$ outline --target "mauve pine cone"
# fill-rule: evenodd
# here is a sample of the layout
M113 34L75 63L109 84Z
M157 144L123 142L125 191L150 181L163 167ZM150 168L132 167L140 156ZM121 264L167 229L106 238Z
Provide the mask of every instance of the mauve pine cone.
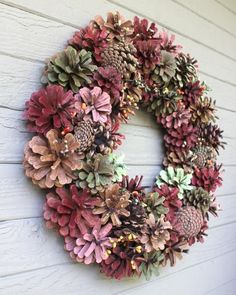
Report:
M165 221L164 219L164 215L163 215L158 219L156 220L152 212L146 222L147 223L147 227L145 227L141 230L142 234L141 239L140 238L141 243L145 245L146 252L150 252L154 250L158 251L159 250L164 250L166 242L170 239L170 229L172 229L172 227L169 221Z
M105 21L101 16L97 16L93 22L94 26L101 28L105 27L109 33L109 38L113 39L114 38L118 39L129 36L133 33L133 22L130 20L125 20L125 18L118 12L109 12L107 15L107 20Z
M120 226L121 224L120 216L124 216L126 217L130 216L130 212L126 209L128 207L129 203L130 193L122 188L117 184L116 184L108 186L108 187L105 191L100 194L101 200L100 198L100 202L98 202L97 207L93 211L94 214L100 214L102 215L101 220L102 224L106 224L110 218L114 226Z
M51 129L46 135L46 139L39 136L34 136L27 144L24 151L25 155L23 164L25 169L26 176L32 179L32 182L42 188L51 188L54 186L60 187L73 181L72 180L77 178L72 171L81 168L81 161L82 155L76 152L80 145L72 134L68 133L64 138L60 139L57 130Z
M188 206L180 209L179 210L176 214L177 221L175 226L174 229L178 231L179 235L184 237L187 239L193 238L197 236L201 230L202 227L204 222L203 217L201 211L192 206Z

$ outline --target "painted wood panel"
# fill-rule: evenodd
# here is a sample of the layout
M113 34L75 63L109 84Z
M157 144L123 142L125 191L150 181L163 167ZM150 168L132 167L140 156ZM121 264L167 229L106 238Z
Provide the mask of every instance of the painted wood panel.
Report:
M115 294L126 295L151 293L166 294L233 295L236 285L236 278L234 270L236 261L236 212L236 136L234 131L236 123L236 61L235 46L236 8L234 0L210 0L206 1L184 0L152 0L148 1L120 0L113 1L99 0L73 0L34 0L0 0L0 28L0 58L0 168L0 295L27 294L31 295L56 293L61 294ZM63 48L76 29L87 24L92 17L98 14L104 15L111 10L118 10L128 18L132 18L136 14L159 22L159 29L166 29L175 33L178 41L184 46L185 52L189 52L200 61L200 75L213 89L211 94L217 101L220 128L225 129L225 136L228 144L218 159L225 164L224 184L217 192L222 209L217 219L212 218L210 222L209 236L204 245L195 245L189 254L174 268L166 267L159 278L153 278L150 282L130 280L118 283L104 278L94 268L72 263L63 249L61 239L45 228L42 218L42 208L44 192L37 189L24 176L21 164L23 147L30 135L26 130L22 115L25 100L29 98L31 93L40 87L40 78L45 59ZM129 176L144 174L144 185L151 186L160 169L163 156L162 135L151 116L140 110L129 124L121 127L127 139L118 152L125 152Z

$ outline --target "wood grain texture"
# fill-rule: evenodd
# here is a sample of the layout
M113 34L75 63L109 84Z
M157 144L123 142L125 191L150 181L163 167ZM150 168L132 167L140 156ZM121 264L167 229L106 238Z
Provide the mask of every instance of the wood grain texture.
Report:
M236 260L236 180L236 136L234 131L236 124L236 104L235 100L236 82L236 61L235 44L236 8L234 0L210 0L205 2L192 0L123 1L87 0L86 4L81 0L42 0L38 1L24 0L0 0L0 26L5 29L0 30L1 47L0 52L0 131L0 263L0 295L16 295L21 294L32 295L57 293L62 295L73 294L89 295L96 294L130 295L137 294L165 294L222 295L234 295L236 286L235 266ZM226 150L221 152L219 159L226 166L223 175L224 185L215 192L222 209L218 218L210 218L209 235L203 245L195 245L187 256L173 268L168 267L163 270L161 276L148 282L143 279L139 281L127 280L119 283L106 279L98 273L96 268L72 263L63 249L62 240L52 231L47 230L42 219L42 208L45 192L36 188L25 176L21 164L24 145L31 135L27 132L22 116L25 100L41 86L39 81L46 59L62 49L75 30L86 25L91 18L98 14L106 15L109 10L118 10L128 18L132 18L135 14L153 19L160 23L159 30L163 28L176 34L177 42L183 45L185 52L189 52L198 59L200 66L200 77L206 81L213 90L209 95L217 100L219 124L225 130ZM122 125L121 130L126 136L126 140L117 152L125 153L129 176L144 174L144 185L151 186L160 170L164 152L162 135L151 115L139 110L136 116L132 118L129 125Z
M162 23L168 23L171 28L175 28L175 32L184 32L184 35L205 45L209 48L214 50L232 59L232 60L236 60L236 53L231 50L236 44L236 40L230 35L212 24L201 18L197 15L188 10L174 2L169 0L158 0L158 3L153 1L147 5L147 2L144 0L139 0L139 6L135 5L136 1L134 0L124 1L126 0L116 0L112 1L109 1L121 5L125 8L131 9L132 11L140 13ZM191 22L191 26L186 26L186 22L183 22L183 17L187 21ZM215 38L215 35L222 36L225 42L221 42L220 38ZM158 8L159 13L160 14L156 13ZM168 13L163 13L164 11L168 11Z
M178 0L171 0L182 6L193 13L202 18L206 21L211 23L216 26L220 29L223 30L229 34L236 37L235 32L235 18L233 14L228 10L226 9L222 9L222 6L214 0L207 0L207 8L209 9L206 9L206 5L204 1L198 1Z
M225 8L233 14L236 14L236 4L234 0L214 0L218 3L223 7Z
M43 61L48 58L53 54L62 49L63 43L61 42L56 43L62 34L64 35L60 27L56 30L57 24L62 25L66 24L67 29L71 28L71 33L64 38L65 42L69 39L74 31L79 27L84 26L97 14L106 15L106 11L114 11L117 9L127 17L132 19L139 11L133 12L103 0L99 0L99 7L93 2L97 0L89 0L86 2L89 10L84 7L82 0L71 0L69 1L63 0L59 2L55 0L50 0L51 4L49 8L47 0L40 1L38 4L29 0L16 0L12 1L0 1L21 8L20 11L13 7L7 7L2 6L2 26L8 22L7 15L11 15L11 25L14 25L16 31L19 36L15 40L14 32L8 31L9 40L14 40L14 46L8 43L7 48L2 47L0 52L30 59ZM201 71L223 81L227 81L236 86L236 76L234 71L235 63L229 58L223 56L214 50L205 46L201 43L185 35L181 35L176 32L175 27L168 24L167 29L175 33L177 38L176 42L184 45L184 51L189 52L199 60ZM26 34L29 26L37 27L37 34L32 33L31 37L26 44L22 47L22 39ZM159 8L155 10L157 16L156 21L161 22L161 18L166 14ZM80 16L79 18L77 12L73 7L80 6ZM186 13L185 20L191 22L191 16ZM45 34L50 36L53 35L53 39L45 39ZM45 17L47 17L48 27L45 27ZM20 15L21 22L17 22L17 15ZM23 11L25 9L35 15ZM40 43L43 42L43 49ZM45 55L46 49L48 53ZM161 26L158 27L161 31Z
M236 278L233 278L233 279L217 287L215 287L203 295L223 295L221 294L227 295L231 295L235 293L236 279Z
M84 294L91 294L96 291L97 294L111 294L109 288L109 284L113 286L113 294L121 289L128 288L126 295L132 293L130 286L137 288L134 292L141 287L148 288L158 280L158 284L167 277L180 276L182 272L186 273L186 269L204 264L201 266L207 269L206 262L216 263L217 259L224 253L229 253L235 250L236 242L236 223L210 230L210 234L205 244L204 248L199 244L191 248L191 255L185 255L184 259L178 262L175 269L168 267L162 270L163 275L159 279L153 278L151 283L147 283L143 280L139 281L132 280L128 280L122 284L104 283L109 281L99 276L96 267L75 264L70 261L62 246L62 240L55 235L55 233L50 232L42 226L41 220L35 219L33 220L22 220L18 222L7 222L1 223L0 230L1 235L6 238L6 243L1 246L1 251L6 254L0 257L0 272L6 273L10 276L0 278L0 288L4 287L6 292L8 283L13 278L19 292L26 294L38 294L39 291L49 294L54 289L64 293L59 294L67 294L67 292L74 294L80 290ZM75 278L77 269L80 275L80 283ZM96 280L96 284L88 284L91 279ZM38 288L35 282L40 279L41 283ZM28 283L31 289L34 293L28 293ZM225 230L232 234L225 236ZM11 289L14 293L14 284ZM51 286L50 290L46 291L49 286ZM18 248L14 247L17 242ZM49 248L54 250L49 252ZM217 270L214 275L218 275Z

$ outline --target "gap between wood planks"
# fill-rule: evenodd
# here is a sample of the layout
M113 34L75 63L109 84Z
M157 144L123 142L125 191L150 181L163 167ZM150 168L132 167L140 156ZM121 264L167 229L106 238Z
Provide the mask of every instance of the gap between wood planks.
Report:
M206 17L205 17L196 11L192 9L186 5L177 0L170 0L173 2L177 4L187 10L191 12L204 20L218 28L226 33L230 35L234 38L236 38L236 35L230 31L219 25L213 21L212 21Z
M52 20L65 25L68 26L78 29L81 27L73 23L67 21L63 21L60 19L56 17L50 16L44 13L31 9L26 6L17 4L10 1L0 0L0 3L10 7L16 8L25 12L27 12L47 19ZM232 60L236 61L236 59L224 54L224 53L213 48L190 37L186 35L181 32L177 31L170 27L164 24L160 23L159 23L163 28L168 29L186 38L204 46L214 51L223 55ZM116 2L117 1L109 0L105 0L106 2L111 3L119 7L119 6L125 9L126 10L149 19L155 22L157 21L149 17L121 4ZM212 23L215 27L219 28L223 31L229 33L228 31L219 26L214 23ZM184 7L186 10L186 7L178 2L176 1L171 1L174 2L180 6ZM196 14L199 16L204 19L206 19L200 15ZM211 23L207 18L206 20L210 23Z
M63 21L55 17L30 9L25 6L19 5L14 3L10 1L0 0L0 2L4 5L18 9L31 14L51 20L76 29L80 29L81 27L69 22ZM210 49L215 52L232 60L236 61L236 59L224 54L224 53L213 48L199 41L187 36L187 35L181 33L181 32L177 31L172 28L161 23L159 23L161 26L174 32L185 38L193 41L197 43ZM114 5L119 6L132 13L136 13L136 14L147 18L151 20L157 22L151 18L123 5L112 0L105 0L105 1ZM227 83L233 86L236 86L236 84L229 82L214 76L201 71L199 72L208 75L208 76L224 83ZM17 58L24 59L29 61L33 61L42 62L39 60L32 59L28 58L24 58L23 56L17 56L2 52L2 54L4 54ZM179 3L175 3L178 4L179 6Z
M228 55L223 52L212 47L202 42L187 35L179 31L160 22L158 22L158 24L167 29L170 30L175 33L198 44L199 44L217 53L235 62L236 60L236 59ZM150 17L146 16L146 15L131 8L115 1L113 0L106 0L106 1L116 5L126 10L143 17L148 19L154 22L156 22L156 20Z
M155 283L156 281L164 279L178 273L180 273L186 270L193 268L197 266L205 263L208 262L212 261L214 259L220 258L221 256L226 255L232 253L236 253L235 249L233 250L227 251L223 253L212 258L206 259L205 261L197 263L193 265L191 265L180 270L177 270L171 273L166 275L162 275L162 276L155 279L149 282L142 283L139 285L138 286L125 289L112 294L113 295L123 295L128 294L124 292L130 291L134 291L139 289L146 285Z
M236 15L236 9L235 11L231 8L233 7L226 6L228 5L224 2L227 2L223 0L223 4L221 1L217 0L215 0L217 3L226 9L233 14Z
M219 255L212 257L200 262L190 265L179 270L176 270L170 273L166 274L162 274L156 278L149 282L148 281L143 283L141 282L138 286L125 289L123 290L112 294L114 295L118 295L130 290L138 289L148 284L150 284L154 283L158 280L161 280L172 276L176 274L176 273L180 273L189 269L193 268L197 266L213 260L225 255L236 252L234 248L233 250L223 252ZM38 271L47 269L54 268L57 266L69 265L73 265L77 264L72 262L74 261L70 262L65 262L59 263L48 266L40 267L35 269L18 272L0 276L1 279L4 278L12 277L23 274L29 274L34 273ZM181 260L177 262L181 263ZM174 268L171 269L174 270Z

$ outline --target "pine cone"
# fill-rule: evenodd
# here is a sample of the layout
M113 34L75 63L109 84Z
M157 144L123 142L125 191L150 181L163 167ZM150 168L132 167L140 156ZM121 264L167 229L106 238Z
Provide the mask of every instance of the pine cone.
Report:
M183 104L178 103L177 106L177 110L167 116L165 115L160 116L160 118L158 118L163 127L170 129L171 128L176 129L180 127L181 127L182 124L188 124L189 121L191 117L191 115L190 111L183 106Z
M183 101L186 106L193 105L198 101L203 94L205 89L203 82L202 84L199 80L195 80L197 81L187 83L182 90L183 92Z
M201 124L200 128L200 132L199 136L203 142L207 143L208 145L212 147L216 150L217 154L219 153L219 147L224 148L225 142L222 141L223 136L222 135L223 131L216 125L212 125L211 123L207 125L203 124Z
M54 129L52 129L46 133L46 139L39 136L34 136L28 143L25 148L24 166L26 175L27 176L32 179L33 183L37 184L40 188L51 188L54 186L60 187L66 184L71 183L73 179L76 179L75 170L81 168L82 164L81 158L83 158L83 154L76 153L79 146L79 144L71 133L66 134L65 138L59 138L58 131Z
M222 185L222 178L220 177L220 173L221 165L219 166L215 165L212 167L204 167L200 169L196 168L195 168L192 180L192 184L195 186L199 187L203 187L206 191L210 192L210 191L214 192L215 191L217 187Z
M79 237L84 230L88 227L92 227L97 224L100 224L100 220L97 216L93 215L92 210L94 206L98 200L98 198L91 196L90 192L86 190L80 190L73 184L67 189L64 187L58 188L54 191L50 191L46 196L46 200L44 204L44 218L46 221L46 226L49 228L57 228L61 236Z
M104 191L105 187L113 182L112 181L112 180L115 174L114 168L111 164L108 156L105 156L101 154L97 154L93 157L89 156L88 155L85 162L84 160L82 164L82 168L78 173L78 177L80 179L76 181L77 186L83 189L87 189L87 188L91 190L91 193L95 194L98 192Z
M152 76L152 80L156 82L156 83L167 84L170 80L175 74L176 66L176 61L172 54L169 53L169 52L162 50L161 53L161 60L159 64L156 67Z
M187 150L178 150L171 152L167 153L166 157L164 158L163 165L167 167L167 166L171 166L174 168L183 168L185 172L190 173L188 172L192 172L192 154Z
M94 141L91 148L91 152L92 154L96 152L96 153L107 154L111 153L114 150L121 144L121 140L124 137L120 134L115 132L114 128L110 126L103 123L98 123L94 125Z
M164 137L165 146L171 151L177 151L192 148L196 143L198 139L198 129L194 127L190 124L183 124L182 126L176 129L168 129L168 132Z
M79 151L82 152L83 152L89 149L92 145L94 141L94 132L93 123L89 120L87 121L82 121L78 123L74 130L76 140L80 143Z
M123 235L117 238L111 240L112 246L110 250L109 257L101 263L101 272L106 274L106 276L113 278L120 279L133 276L134 275L140 275L139 265L140 265L139 257L142 257L143 253L143 248L137 239L137 237L131 234Z
M105 49L101 56L102 56L102 62L103 66L112 66L117 69L117 70L125 79L129 79L131 75L135 73L138 63L136 58L135 57L136 50L133 44L123 40L123 41L116 42L112 43L109 47Z
M123 176L121 183L121 186L131 192L137 192L138 194L142 194L144 189L143 185L142 187L142 182L143 176L135 176L135 178L131 178L130 180L129 176L125 175L127 176Z
M168 115L177 110L177 105L178 101L180 98L176 93L176 91L170 90L167 88L165 88L160 90L156 89L155 88L156 93L153 98L153 101L149 105L147 110L150 112L154 112L157 117L161 114L166 115Z
M147 216L145 208L139 202L137 203L136 204L135 199L133 199L129 206L128 205L127 209L130 213L129 217L127 218L122 218L122 225L121 234L125 234L132 233L137 234L146 223ZM123 232L122 230L123 228Z
M199 125L202 123L208 124L210 121L215 122L216 118L215 114L215 101L212 101L212 99L207 97L203 97L205 98L201 98L194 104L189 106L192 113L192 115L191 119L195 124Z
M68 46L65 50L52 57L47 66L43 77L42 78L42 83L46 84L51 82L52 84L57 83L67 89L71 89L74 93L78 92L80 87L86 84L91 83L90 77L92 76L94 70L98 68L92 64L91 52L84 50L78 51L74 48L72 46Z
M138 86L134 86L133 83L127 82L125 82L123 87L121 101L120 99L119 106L119 114L121 118L122 119L126 122L129 118L129 116L134 114L134 110L139 108L138 105L138 104L142 99L142 89Z
M176 215L177 220L174 229L178 231L181 237L182 236L186 238L186 239L190 239L197 236L201 230L202 227L204 222L203 217L201 211L192 206L188 206L186 207L180 208Z
M111 98L111 104L120 100L122 87L122 79L121 75L117 70L117 69L111 66L108 66L104 68L103 67L99 67L97 71L95 72L93 77L94 81L93 83L96 84L109 94Z
M181 88L189 82L193 82L191 81L196 78L197 74L196 70L197 64L196 66L197 62L194 58L192 58L188 55L186 55L182 53L180 53L176 58L176 66L177 66L175 75L172 80L177 87L180 88Z
M160 197L158 193L157 192L153 192L148 194L147 194L146 198L143 200L147 208L146 208L149 213L153 213L156 218L160 218L161 216L162 215L167 213L168 211L168 210L164 205L165 198L164 197Z
M109 12L107 15L107 20L105 21L101 16L97 16L93 22L93 26L101 29L105 27L109 33L109 38L113 39L114 38L119 40L121 38L130 36L133 32L133 22L130 20L125 20L125 18L118 12Z
M96 207L93 211L94 215L100 214L102 215L101 220L102 224L105 224L111 219L113 225L117 227L121 225L121 222L120 217L123 216L129 217L130 213L127 209L127 208L129 204L130 193L119 186L119 184L114 184L107 187L104 192L100 193L100 199L96 206Z
M203 214L206 214L209 210L211 205L212 199L211 195L206 191L202 188L200 187L188 192L186 192L186 193L183 200L183 204L187 206L188 205L193 206L197 209L201 210Z
M168 221L164 221L164 215L160 218L157 221L152 213L151 213L148 218L146 222L148 226L144 228L140 231L142 231L142 235L140 239L141 243L143 243L147 252L150 252L154 250L163 250L167 241L170 239L170 234L169 230L172 228L170 223Z
M193 165L199 168L202 168L206 166L211 166L215 163L216 159L216 152L210 147L205 145L199 144L197 147L192 150L192 152L191 161Z

